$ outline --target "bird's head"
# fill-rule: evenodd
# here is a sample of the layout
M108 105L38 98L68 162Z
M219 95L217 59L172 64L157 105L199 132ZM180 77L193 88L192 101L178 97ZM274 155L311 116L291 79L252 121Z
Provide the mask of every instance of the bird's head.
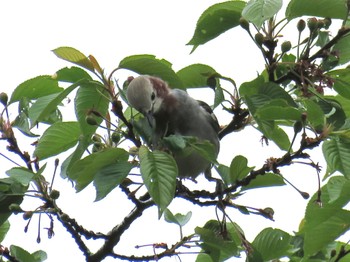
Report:
M169 89L166 83L162 80L158 78L146 75L141 75L131 80L128 86L126 95L130 105L146 116L150 121L150 118L160 110L162 102L166 96L169 92Z

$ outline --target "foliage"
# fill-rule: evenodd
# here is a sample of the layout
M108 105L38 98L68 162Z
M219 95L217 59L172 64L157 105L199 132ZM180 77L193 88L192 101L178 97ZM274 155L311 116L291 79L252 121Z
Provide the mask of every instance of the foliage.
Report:
M240 257L244 252L248 261L266 261L287 258L291 261L338 261L350 253L350 247L336 239L350 229L350 212L344 207L349 203L350 179L350 89L349 69L345 67L350 60L350 29L348 20L349 6L347 0L290 0L283 19L279 20L283 0L251 0L247 3L242 1L229 1L216 4L205 10L198 20L192 39L188 42L193 52L202 45L235 27L245 30L261 53L266 65L259 75L237 87L233 79L222 75L209 65L193 63L175 73L170 62L151 55L135 55L124 58L108 76L93 55L87 56L72 47L59 47L52 52L75 66L62 68L53 76L43 75L32 78L19 85L9 97L4 92L0 94L0 99L3 109L0 120L1 139L8 142L7 151L22 158L24 165L6 171L7 177L0 178L0 239L4 240L10 226L7 220L11 215L22 213L25 220L39 214L45 214L53 221L48 231L53 236L53 223L57 221L67 229L88 261L100 261L108 256L125 260L144 261L182 254L180 249L194 242L200 251L196 261L223 261L231 257ZM244 132L244 127L251 125L261 132L263 142L274 142L281 149L281 156L268 158L260 167L248 166L249 156L235 156L229 167L216 162L209 143L199 143L191 137L166 137L163 142L171 149L182 150L189 148L198 152L212 162L219 176L207 183L216 183L216 191L190 190L177 177L177 167L170 150L152 150L148 146L152 131L147 122L139 113L129 107L125 97L128 80L120 87L112 76L123 68L138 74L154 75L167 81L171 86L183 89L205 87L214 89L213 108L221 108L233 117L231 122L223 124L219 134L221 138L235 131ZM321 149L327 162L327 172L324 182L310 199L299 231L291 235L279 229L265 228L252 240L246 239L243 229L228 216L225 210L232 207L245 215L254 214L273 220L274 211L270 208L256 208L234 204L243 192L262 187L274 187L289 184L279 168L283 166L293 166L300 161L314 168L320 180L320 166L305 151ZM129 214L107 234L95 233L85 229L61 209L56 202L59 193L45 177L46 163L52 157L56 157L55 168L61 163L61 178L72 180L78 193L91 183L96 187L96 201L101 201L113 190L122 190L134 205ZM156 254L137 257L114 253L113 249L131 224L141 217L143 212L154 205L158 207L160 217L164 214L165 220L180 227L181 239L170 248L162 246L165 250ZM167 208L174 198L180 198L198 206L215 206L218 213L222 213L222 219L203 221L203 227L197 226L191 235L183 236L182 229L191 218L192 213L174 214ZM42 261L46 259L45 251L31 253L15 245L8 248L0 246L2 257L11 261ZM32 157L18 143L13 129L17 129L28 138L39 137ZM75 121L66 121L61 111L62 101L75 93L74 108L76 117ZM44 203L34 210L22 210L21 203L26 196L38 197ZM83 238L103 239L104 243L95 254L89 250ZM287 25L295 25L295 32L298 37L281 43L280 38ZM331 32L327 29L334 20L341 24L338 32ZM17 105L18 113L15 119L9 119L8 109ZM33 127L44 124L48 127L40 134L33 134ZM232 92L223 88L222 81L232 84ZM140 184L146 185L147 192L137 191ZM141 175L131 177L130 172L137 169ZM304 199L310 198L308 194L297 189ZM301 138L297 150L295 145L296 137ZM64 160L64 151L73 150ZM287 130L292 130L293 136L289 136ZM124 148L131 144L129 151Z

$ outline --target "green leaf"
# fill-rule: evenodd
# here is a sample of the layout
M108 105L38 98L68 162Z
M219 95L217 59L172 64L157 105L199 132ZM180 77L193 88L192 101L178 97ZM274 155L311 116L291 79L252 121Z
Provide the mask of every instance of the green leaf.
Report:
M334 46L332 50L334 51L338 51L339 53L339 64L341 65L346 63L350 61L350 36L349 34L344 37L341 38Z
M335 101L336 100L341 106L341 107L343 110L347 118L348 117L349 119L350 115L350 100L345 98L342 96L341 96L338 95L333 97Z
M239 25L239 20L241 16L241 13L246 3L242 1L229 1L221 3L215 4L204 11L200 17L197 22L196 27L194 34L192 38L188 44L193 46L192 52L200 45L204 44L209 41L215 38L226 31Z
M219 164L214 166L216 170L219 174L221 178L222 178L226 185L230 185L232 182L230 176L230 169L229 167L222 164Z
M91 110L97 111L101 115L104 117L107 115L109 102L107 92L101 83L97 82L83 82L80 87L77 91L76 96L74 101L75 103L75 111L80 127L82 133L86 138L90 137L96 131L97 127L96 125L89 125L86 121L86 117ZM100 117L95 117L98 125L104 120Z
M172 156L164 152L158 150L151 152L145 147L141 146L139 150L140 166L141 174L144 182L153 200L159 208L159 213L163 212L173 199L175 194L176 184L176 178L178 174L178 171L176 163Z
M47 129L39 140L36 148L34 152L35 156L42 160L49 157L54 156L63 152L74 146L78 142L81 132L79 127L79 123L75 122L59 122L52 125Z
M240 250L239 246L241 243L240 233L237 229L238 226L236 224L228 223L226 225L225 232L223 232L222 224L217 221L211 220L206 223L204 227L195 227L195 233L199 235L202 242L201 246L205 253L209 254L212 260L217 262L224 261L233 256L239 256Z
M260 232L256 237L252 243L255 249L259 252L263 259L263 261L268 261L281 258L288 255L288 251L293 247L290 245L291 237L288 233L278 229L266 228Z
M193 64L183 68L176 73L181 80L184 86L184 87L189 88L206 87L208 86L207 82L208 78L209 77L217 74L215 70L211 67L207 65L203 64Z
M4 238L5 240L6 235L8 232L10 228L10 223L7 221L3 223L0 227L0 242L3 242Z
M214 109L222 103L225 99L224 93L222 88L220 84L220 82L215 89L214 105L213 107Z
M39 76L28 80L22 83L13 91L9 104L18 101L24 97L30 100L49 95L61 92L64 89L58 86L58 81L53 78L52 76L44 75L43 76Z
M311 212L307 212L305 225L304 228L305 235L304 240L304 247L305 257L311 256L320 250L343 234L350 228L350 211L345 210L329 206L326 207L315 209Z
M288 150L290 146L290 143L288 135L273 121L269 121L257 119L256 120L258 124L258 129L269 139L275 142L277 146L278 146L283 150Z
M30 123L28 117L24 112L20 112L17 116L14 122L13 121L12 127L15 127L25 135L31 137L37 137L40 135L37 135L31 132L30 129Z
M327 74L328 75L332 77L334 81L334 83L333 87L338 94L348 99L350 99L350 69L346 68L347 69L341 69L332 71ZM349 41L348 46L350 46L350 42ZM350 53L350 48L349 51Z
M9 206L14 203L19 205L22 202L24 193L26 192L28 187L23 185L12 178L2 178L4 179L0 179L0 225L2 225L9 217L12 213L9 209Z
M256 113L256 116L264 120L300 120L301 118L301 112L297 109L293 107L287 106L287 105L283 107L281 106L275 106L268 104L267 104L258 109Z
M190 210L186 215L178 213L174 215L169 209L166 209L164 213L165 222L166 221L170 223L174 223L181 227L182 227L187 224L190 219L191 219L192 213Z
M27 251L20 247L19 246L11 245L10 248L10 254L14 257L20 262L41 262L46 260L47 258L47 254L43 251L37 251L31 254Z
M45 119L56 110L57 110L58 105L62 102L62 100L66 98L70 92L72 92L75 88L79 86L80 82L76 82L78 83L73 84L59 93L54 94L45 96L38 99L37 100L29 109L29 110L28 114L31 122L31 126L30 128L34 127L37 123Z
M306 109L307 115L307 121L316 129L320 128L321 127L325 124L325 118L324 113L321 108L317 103L310 99L306 99L302 101Z
M172 88L184 89L184 85L178 76L171 67L173 65L165 59L157 59L154 55L149 55L143 54L145 55L135 55L126 57L120 62L119 67L120 68L128 69L142 75L143 74L150 75L158 77L167 82L170 86Z
M34 173L30 171L26 168L20 167L15 167L11 169L7 171L6 170L6 174L16 181L23 185L23 186L28 187L34 176Z
M282 0L250 0L245 7L242 12L242 16L247 20L251 22L257 26L259 28L260 28L264 21L265 21L274 16L281 8L283 3Z
M120 162L127 162L129 154L124 149L116 148L109 148L104 150L90 155L82 159L75 162L69 170L67 170L67 174L69 178L76 182L76 186L75 187L78 192L82 190L89 184L93 181L97 173L107 167ZM105 169L100 176L106 173L108 169Z
M325 17L342 19L346 19L347 15L347 9L346 0L306 0L308 1L302 0L291 0L287 7L285 16L290 20L297 17L306 16L312 16Z
M188 146L192 149L196 151L199 155L212 163L217 163L216 156L217 158L217 153L215 148L213 144L210 142L206 140L198 140L197 138L193 137L188 137L184 136L185 139Z
M130 172L133 167L131 163L124 161L118 161L117 163L107 166L97 171L93 183L96 189L96 197L95 201L99 201L105 197L116 187L123 181Z
M327 173L333 174L336 171L342 172L341 173L350 180L350 142L347 141L336 137L324 142L322 147L323 153L327 163Z
M69 68L67 67L63 68L56 72L56 79L59 81L71 83L74 83L79 81L83 79L92 80L91 76L84 70L78 67L74 67L74 66Z
M60 47L53 50L52 50L55 55L60 58L80 66L93 72L94 72L94 66L92 62L82 53L78 50L74 48L70 47Z
M61 166L61 174L60 172L61 177L65 179L66 178L68 177L67 172L68 174L68 171L76 161L80 160L83 155L88 147L89 145L88 139L82 136L80 136L79 139L78 144L74 152L68 157L64 160Z
M330 124L337 130L341 128L344 125L346 117L345 113L342 108L342 106L333 98L335 97L324 97L323 99L318 101L318 105L320 106L323 111L325 116L326 116L327 123Z
M285 183L282 177L279 175L272 173L265 173L267 174L257 176L257 177L250 182L247 186L243 186L241 190L243 191L251 189L266 187L284 186L286 184Z
M238 155L231 161L230 168L230 177L231 183L234 183L246 177L250 172L250 171L254 169L254 167L247 167L248 161L244 156Z
M335 177L331 177L328 182L325 186L327 190L329 197L329 202L327 203L331 203L334 202L338 200L338 203L341 197L344 197L341 195L344 195L344 191L347 192L349 192L344 190L348 190L350 187L350 180L347 180L345 177L341 176L333 176ZM347 201L349 201L350 200L350 196L349 195ZM342 206L343 205L339 206L342 207Z
M317 191L311 198L307 206L305 217L305 222L301 232L304 236L304 249L305 257L313 255L326 247L336 239L347 231L349 230L350 224L350 211L342 209L344 207L349 203L350 197L349 193L350 189L350 180L346 179L343 177L338 176L336 177L331 177L327 184L321 188L322 206L316 204L319 200L319 194Z

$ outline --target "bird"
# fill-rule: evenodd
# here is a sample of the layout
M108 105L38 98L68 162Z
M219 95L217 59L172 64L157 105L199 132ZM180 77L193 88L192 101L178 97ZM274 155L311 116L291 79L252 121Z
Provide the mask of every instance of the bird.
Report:
M153 76L145 75L141 75L135 78L129 78L129 84L126 91L126 96L130 105L145 116L154 133L152 140L155 147L160 139L172 135L176 135L194 137L200 141L208 141L213 145L216 158L219 152L220 146L218 133L220 129L218 122L209 105L204 102L195 100L184 90L174 88L170 88L168 84L160 78ZM175 152L172 152L178 168L178 173L180 178L189 178L193 180L200 174L206 172L211 166L210 162L195 151L188 154L182 154Z

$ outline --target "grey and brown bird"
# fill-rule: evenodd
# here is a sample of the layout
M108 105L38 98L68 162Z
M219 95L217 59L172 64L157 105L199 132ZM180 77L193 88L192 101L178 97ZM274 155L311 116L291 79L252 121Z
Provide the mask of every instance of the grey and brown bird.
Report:
M142 75L135 78L131 79L127 89L127 97L129 104L140 112L146 117L154 132L152 141L156 144L161 139L170 135L177 135L194 137L201 141L207 140L213 145L216 156L218 155L220 146L218 134L219 130L219 125L209 106L203 102L195 100L187 94L184 90L176 89L171 89L166 82L159 78L146 75ZM195 151L191 151L191 153L186 155L174 153L174 158L177 164L180 177L185 177L194 179L210 167L210 162Z

